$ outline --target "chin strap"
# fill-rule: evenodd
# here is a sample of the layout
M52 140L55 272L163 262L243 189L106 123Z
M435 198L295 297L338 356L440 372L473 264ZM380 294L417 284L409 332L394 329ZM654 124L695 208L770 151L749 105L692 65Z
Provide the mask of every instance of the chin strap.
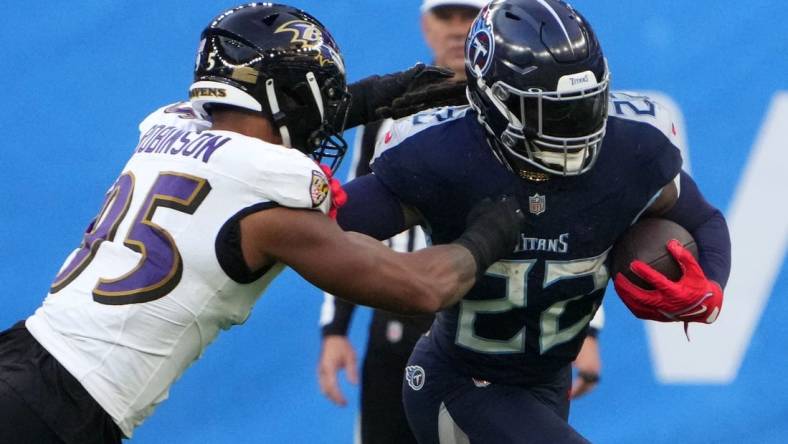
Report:
M310 70L306 75L307 82L317 105L320 116L321 122L325 119L324 107L322 97L317 81L314 74Z
M265 82L266 94L272 117L279 130L284 146L292 147L292 140L287 125L284 123L287 117L281 110L277 98L273 79L269 78ZM325 119L325 109L321 92L316 78L313 72L309 71L306 75L307 84L314 99L319 113L321 122Z
M273 78L268 78L265 83L267 100L269 105L274 122L278 127L279 132L282 139L282 144L287 147L292 147L290 135L287 127L283 122L280 126L280 122L284 121L285 117L284 113L281 112L276 95Z

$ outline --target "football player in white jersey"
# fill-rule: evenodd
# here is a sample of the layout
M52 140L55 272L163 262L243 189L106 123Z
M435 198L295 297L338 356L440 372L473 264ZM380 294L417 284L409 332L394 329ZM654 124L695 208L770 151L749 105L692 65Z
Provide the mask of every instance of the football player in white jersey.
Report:
M354 302L402 312L433 312L456 302L492 262L515 247L523 218L515 200L503 198L482 202L468 218L466 231L453 243L408 254L396 253L371 238L343 231L326 214L342 199L341 189L314 160L327 160L336 165L346 148L341 136L350 99L338 47L321 23L305 12L287 6L257 3L230 9L215 18L202 34L189 101L159 108L140 124L140 140L118 178L108 191L102 209L86 231L82 244L68 257L53 282L49 294L33 315L0 335L0 442L116 442L127 436L168 396L170 386L216 337L219 331L244 322L256 300L284 266L290 266L314 284Z

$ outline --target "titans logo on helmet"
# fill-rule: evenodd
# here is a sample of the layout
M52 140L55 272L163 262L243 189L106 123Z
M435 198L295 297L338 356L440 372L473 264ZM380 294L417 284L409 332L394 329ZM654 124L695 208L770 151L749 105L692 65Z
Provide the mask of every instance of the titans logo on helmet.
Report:
M470 37L467 42L466 51L466 63L477 77L480 77L486 73L491 65L495 45L491 23L489 19L489 11L486 6L476 19L469 33Z

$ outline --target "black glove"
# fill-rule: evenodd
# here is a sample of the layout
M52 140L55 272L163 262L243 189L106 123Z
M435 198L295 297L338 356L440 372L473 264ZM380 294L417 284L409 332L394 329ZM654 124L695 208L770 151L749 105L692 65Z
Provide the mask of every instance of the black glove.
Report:
M409 107L417 111L438 106L428 103L430 96L426 91L429 87L446 83L455 74L450 70L420 63L407 70L382 76L371 76L349 85L349 90L352 96L350 109L348 113L346 128L362 125L381 119L375 112L380 108L391 108L395 100L411 92L419 94L421 107L415 106L415 102Z
M510 255L514 250L519 241L521 231L525 223L525 218L516 197L503 195L498 197L494 200L486 198L477 203L468 214L466 228L462 235L453 242L463 246L470 251L477 264L477 277L483 275L489 266L501 258Z
M377 109L376 112L378 118L389 118L398 119L416 113L425 109L447 106L459 106L468 104L466 93L466 82L462 81L446 81L436 84L429 84L408 92L397 98L392 102L391 106L384 106Z

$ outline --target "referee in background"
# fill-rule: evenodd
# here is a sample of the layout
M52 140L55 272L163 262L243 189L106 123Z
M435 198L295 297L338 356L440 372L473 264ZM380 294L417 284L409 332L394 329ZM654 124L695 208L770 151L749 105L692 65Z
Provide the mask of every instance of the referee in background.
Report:
M434 315L404 316L374 309L372 317L361 377L361 398L360 443L365 444L400 444L417 443L408 425L402 405L402 377L409 357L419 337L430 329ZM424 0L421 6L421 22L424 38L434 57L432 64L446 67L454 71L456 80L465 80L464 51L465 41L471 25L479 11L487 2L486 0ZM348 379L354 385L358 380L355 350L346 336L355 305L326 293L320 315L322 344L318 367L318 376L321 392L337 405L345 406L347 401L339 388L337 373L344 368ZM392 123L391 119L378 121L357 129L349 179L371 173L370 164L379 153L375 152L377 141L385 136ZM586 364L577 368L580 374L573 388L573 394L578 396L593 388L598 379L600 365L596 339L586 341L575 365L582 359ZM389 246L398 251L409 252L426 247L425 235L421 228L415 227L388 240Z

